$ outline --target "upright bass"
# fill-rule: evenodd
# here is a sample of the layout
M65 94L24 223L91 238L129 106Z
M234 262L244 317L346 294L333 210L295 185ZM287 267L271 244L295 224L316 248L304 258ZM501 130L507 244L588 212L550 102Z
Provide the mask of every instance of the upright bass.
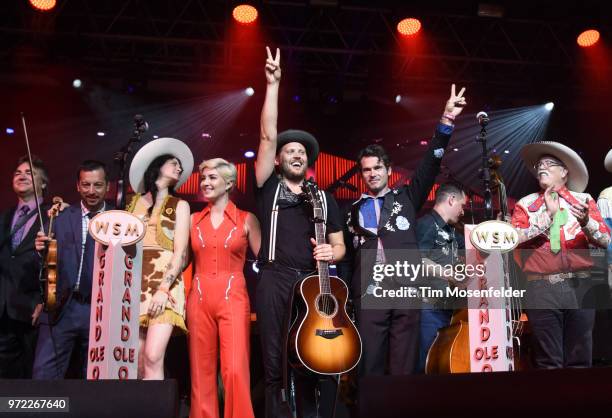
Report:
M453 314L449 326L440 329L428 353L425 370L426 374L467 373L471 372L470 355L468 309L458 309ZM522 312L521 302L519 298L513 297L509 300L514 350L514 367L516 371L527 367L527 362L522 354L520 337L524 331L526 319ZM501 219L507 221L509 217L505 185L499 171L501 160L498 155L492 155L488 160L488 164L491 171L491 188L497 191L499 208ZM505 287L512 288L517 276L508 253L502 253ZM493 210L492 206L488 209Z

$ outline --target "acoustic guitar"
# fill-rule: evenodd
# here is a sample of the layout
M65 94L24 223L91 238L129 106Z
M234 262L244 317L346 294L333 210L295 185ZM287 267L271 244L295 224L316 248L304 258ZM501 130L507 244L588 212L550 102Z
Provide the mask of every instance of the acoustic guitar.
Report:
M327 375L343 374L354 368L360 360L362 349L361 338L355 326L347 314L346 309L348 289L345 283L337 277L329 275L328 262L317 261L318 275L311 275L298 282L295 287L294 301L297 313L296 320L292 323L289 334L289 360L294 368L305 369L318 374ZM326 243L324 211L320 194L316 184L311 179L302 186L306 199L312 205L317 245Z

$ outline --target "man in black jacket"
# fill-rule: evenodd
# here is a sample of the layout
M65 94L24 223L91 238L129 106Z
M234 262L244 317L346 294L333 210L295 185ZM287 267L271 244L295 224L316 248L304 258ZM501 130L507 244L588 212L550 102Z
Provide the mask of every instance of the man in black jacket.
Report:
M457 95L453 83L450 97L447 102L442 116L424 157L408 185L395 189L388 188L388 180L392 171L389 157L381 146L371 145L361 151L357 160L369 191L353 204L347 220L347 224L354 251L354 271L352 279L352 293L357 306L357 321L363 344L363 351L360 371L361 375L384 375L387 363L390 375L402 375L414 373L417 362L419 327L419 297L395 298L381 297L381 288L398 290L405 285L415 285L414 279L396 274L377 281L375 271L382 272L377 267L395 266L397 262L417 265L421 264L415 232L416 215L425 202L439 172L442 158L454 126L454 121L466 104L463 87Z
M21 157L13 174L12 186L18 200L17 205L0 213L0 378L31 378L37 331L36 324L42 308L41 288L39 282L39 273L40 259L34 248L34 241L40 226L33 185L30 165L26 157ZM42 196L48 185L48 174L41 160L33 158L34 169L33 174L41 204ZM46 207L43 212L43 222L46 222Z

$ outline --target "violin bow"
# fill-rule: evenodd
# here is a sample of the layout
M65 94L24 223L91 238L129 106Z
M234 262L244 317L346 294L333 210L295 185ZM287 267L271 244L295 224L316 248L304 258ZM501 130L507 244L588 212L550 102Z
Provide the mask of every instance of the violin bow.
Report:
M27 151L28 160L30 167L30 174L34 192L36 205L40 224L41 232L46 235L45 233L43 220L41 206L40 208L39 196L34 177L34 170L35 168L33 164L30 148L27 130L24 112L21 112L22 125L23 125L25 140Z

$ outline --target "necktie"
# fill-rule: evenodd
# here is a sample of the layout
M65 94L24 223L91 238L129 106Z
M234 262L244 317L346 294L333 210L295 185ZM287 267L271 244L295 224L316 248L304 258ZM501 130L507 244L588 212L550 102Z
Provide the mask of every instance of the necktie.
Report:
M88 297L91 291L91 285L93 269L93 262L95 245L95 241L89 233L86 233L85 243L83 248L82 257L82 266L79 281L79 291L84 297ZM99 213L97 212L89 212L86 216L88 217L88 221Z
M21 224L27 215L30 210L29 206L22 206L19 211L19 214L15 224L16 225L22 224L20 228L13 234L12 241L12 246L13 250L18 247L22 240L25 229L25 223Z
M551 252L557 254L561 249L561 228L567 223L568 219L568 214L566 210L559 208L555 214L553 218L553 222L550 228L550 240ZM554 196L558 199L558 197L555 192Z

